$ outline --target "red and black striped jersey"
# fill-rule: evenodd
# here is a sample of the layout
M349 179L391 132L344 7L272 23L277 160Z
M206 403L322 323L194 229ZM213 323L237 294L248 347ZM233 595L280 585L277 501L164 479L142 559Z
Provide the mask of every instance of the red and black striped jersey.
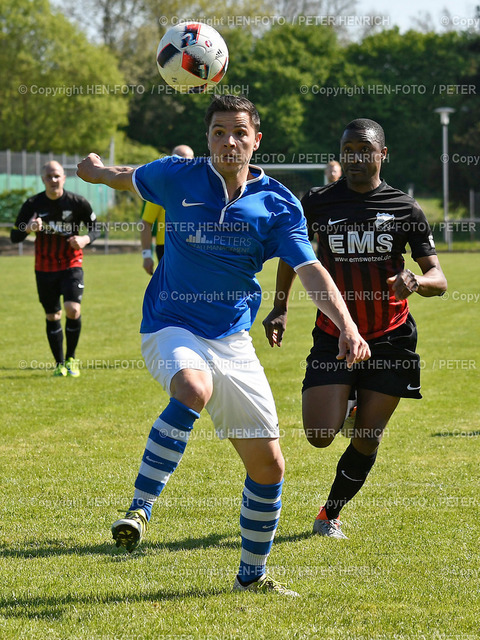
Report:
M35 271L53 272L82 266L83 254L82 249L73 249L66 240L70 237L81 234L86 231L92 243L100 234L96 224L96 217L88 201L84 197L65 190L62 196L55 200L49 199L44 191L28 199L22 206L11 233L12 242L22 242L28 234L24 230L31 217L42 218L43 230L36 233L35 246Z
M398 274L404 267L404 255L408 242L413 260L436 254L432 233L423 211L415 200L400 190L392 188L384 180L376 189L364 194L347 189L347 179L343 178L334 183L312 189L301 199L307 221L310 240L317 236L318 242L317 256L334 279L361 334L366 339L372 339L394 329L404 323L408 314L408 302L396 300L386 281L388 277ZM332 335L338 336L339 332L336 326L326 315L318 310L316 323L319 328Z

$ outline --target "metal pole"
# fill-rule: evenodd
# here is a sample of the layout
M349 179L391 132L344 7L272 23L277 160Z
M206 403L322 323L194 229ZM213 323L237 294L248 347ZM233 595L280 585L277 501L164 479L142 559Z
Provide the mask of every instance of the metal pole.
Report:
M26 184L27 164L27 154L26 150L22 150L21 154L22 174L22 182L21 180L22 189L25 189Z
M449 161L448 152L448 125L443 123L442 129L444 162L443 165L443 189L444 227L444 240L447 245L449 252L452 248L451 243L451 235L449 227L448 218L449 188L449 184L448 165Z
M473 242L475 239L475 221L474 223L475 215L475 191L471 188L469 192L469 206L470 222L469 226L470 230L470 240Z
M9 191L10 189L11 167L11 150L7 148L6 153L6 190Z
M448 172L449 157L448 154L448 127L450 114L454 113L455 109L451 107L439 107L433 110L439 114L442 127L442 159L443 167L442 171L443 175L443 192L444 222L444 240L447 245L448 250L452 251L452 235L451 230L449 227L448 215L449 195Z
M115 206L116 200L116 195L114 189L108 189L107 198L107 210L105 230L104 238L105 240L104 248L105 254L109 254L109 235L110 213L110 209ZM109 150L109 162L110 166L114 166L115 162L115 142L113 134L110 139Z

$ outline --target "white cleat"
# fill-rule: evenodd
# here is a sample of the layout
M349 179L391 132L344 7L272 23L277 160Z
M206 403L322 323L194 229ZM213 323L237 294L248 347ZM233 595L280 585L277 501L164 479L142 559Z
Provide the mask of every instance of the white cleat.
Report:
M342 539L347 539L347 536L340 530L341 523L339 519L326 519L325 509L323 506L314 522L313 529L313 533L321 536Z

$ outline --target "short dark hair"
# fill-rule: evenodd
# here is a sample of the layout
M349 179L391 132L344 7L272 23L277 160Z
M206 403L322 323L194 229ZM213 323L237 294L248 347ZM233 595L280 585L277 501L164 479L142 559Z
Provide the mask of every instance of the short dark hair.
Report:
M245 112L249 113L252 124L257 134L260 128L260 117L255 105L245 97L228 94L226 95L214 95L214 96L205 114L205 123L208 131L215 112Z
M359 118L350 122L345 128L344 133L348 130L363 131L367 130L372 132L374 139L379 145L382 150L385 146L385 134L383 129L380 124L370 119L364 118Z

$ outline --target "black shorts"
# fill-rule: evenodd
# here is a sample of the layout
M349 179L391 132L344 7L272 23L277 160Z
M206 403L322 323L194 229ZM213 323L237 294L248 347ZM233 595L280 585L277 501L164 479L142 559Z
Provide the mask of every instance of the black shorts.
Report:
M83 269L80 266L56 272L46 272L36 271L37 289L40 301L47 315L58 312L61 308L60 299L62 295L65 303L67 301L80 303L83 295L84 289Z
M369 360L355 364L348 370L345 360L340 361L335 358L338 353L338 338L328 334L315 327L313 332L314 344L307 359L307 366L302 391L311 387L335 384L350 385L354 388L372 390L392 396L420 399L420 357L415 351L417 340L417 329L413 317L409 314L405 323L396 329L380 337L368 341L372 354Z

